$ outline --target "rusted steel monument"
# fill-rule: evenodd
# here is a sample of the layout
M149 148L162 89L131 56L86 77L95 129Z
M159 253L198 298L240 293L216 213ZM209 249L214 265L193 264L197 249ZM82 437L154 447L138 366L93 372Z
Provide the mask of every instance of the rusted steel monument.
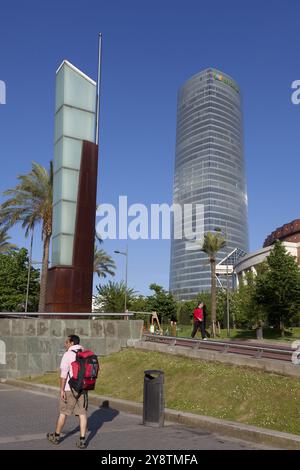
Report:
M95 229L98 153L98 134L100 59L98 73L98 84L66 60L60 66L56 73L54 168L53 195L53 224L52 247L52 262L48 272L46 307L46 312L91 312L92 306L93 270ZM99 41L99 52L101 46Z

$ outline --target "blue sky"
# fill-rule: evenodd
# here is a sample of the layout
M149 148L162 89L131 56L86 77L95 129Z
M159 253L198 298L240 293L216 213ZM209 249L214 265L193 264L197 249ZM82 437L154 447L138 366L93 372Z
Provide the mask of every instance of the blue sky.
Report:
M1 166L0 191L15 186L17 175L30 171L32 159L46 166L53 157L55 71L63 59L67 59L95 79L97 70L97 32L103 32L102 97L101 106L98 202L116 204L120 195L127 195L129 203L171 203L175 147L177 90L190 76L208 67L215 67L231 75L239 83L243 98L245 154L248 189L250 250L260 249L266 236L277 227L299 217L298 181L300 172L299 153L300 106L291 103L291 82L300 78L299 37L300 4L295 0L284 2L278 0L243 2L236 0L217 0L210 2L199 0L166 0L90 1L80 2L76 0L15 1L0 6L0 79L7 83L7 105L0 105L0 144ZM169 274L170 242L166 240L154 241L129 241L128 283L139 292L148 293L148 285L154 281L168 288ZM125 257L112 254L115 249L125 249L125 242L109 240L102 247L116 258L118 269L116 280L123 279L125 271ZM28 247L30 241L24 239L21 227L11 230L12 239L20 245ZM41 259L40 238L35 236L34 259Z

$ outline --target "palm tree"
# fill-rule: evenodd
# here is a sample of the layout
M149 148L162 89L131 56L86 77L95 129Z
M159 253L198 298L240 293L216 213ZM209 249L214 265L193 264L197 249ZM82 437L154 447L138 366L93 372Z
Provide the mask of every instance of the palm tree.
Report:
M4 195L10 197L1 205L1 217L6 227L12 226L19 222L22 224L22 228L26 229L25 237L31 232L38 223L42 223L43 256L42 260L41 281L39 304L39 312L44 312L46 295L49 254L49 248L52 231L52 205L53 183L53 170L51 161L49 172L42 166L32 161L32 169L30 173L18 176L19 183L15 188L5 191Z
M220 249L226 245L226 241L224 237L219 233L214 234L208 231L204 236L204 242L201 251L207 254L210 263L211 269L211 318L212 334L215 338L216 332L216 271L216 255Z
M94 251L94 273L97 273L98 277L102 277L106 278L108 274L109 275L114 276L115 274L114 269L115 271L116 267L115 263L111 257L102 249L98 250L95 244Z
M117 283L110 281L105 285L96 287L97 291L95 298L96 311L109 312L116 312L114 313L124 312L124 303L125 293L126 293L128 304L132 301L136 294L135 290L127 287L123 281Z
M17 249L17 247L16 245L9 242L9 241L11 237L7 234L7 230L5 228L1 228L3 229L0 229L0 254L8 254Z

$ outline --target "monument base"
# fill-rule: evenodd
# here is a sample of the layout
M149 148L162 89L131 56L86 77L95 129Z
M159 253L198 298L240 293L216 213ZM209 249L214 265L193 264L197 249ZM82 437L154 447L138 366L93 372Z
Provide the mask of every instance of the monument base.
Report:
M73 267L53 267L48 270L48 291L46 308L46 312L61 313L69 313L73 312L86 313L90 313L92 310L92 300L91 296L93 279L90 270L84 270Z
M73 312L76 313L90 313L92 310L92 298L94 265L95 225L97 180L98 156L98 147L94 143L83 141L82 153L79 180L76 217L72 266L54 266L48 270L46 302L46 312L65 313Z

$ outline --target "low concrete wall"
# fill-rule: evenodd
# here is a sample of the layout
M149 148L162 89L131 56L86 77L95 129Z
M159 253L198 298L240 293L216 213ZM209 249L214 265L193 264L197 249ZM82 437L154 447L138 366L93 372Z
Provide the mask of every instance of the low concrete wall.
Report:
M59 366L64 349L64 343L67 336L75 333L80 336L82 346L92 350L98 355L103 356L120 351L122 347L127 347L127 341L140 339L142 334L143 320L103 320L97 319L93 320L55 319L0 319L0 378L10 378L43 373L56 370Z

